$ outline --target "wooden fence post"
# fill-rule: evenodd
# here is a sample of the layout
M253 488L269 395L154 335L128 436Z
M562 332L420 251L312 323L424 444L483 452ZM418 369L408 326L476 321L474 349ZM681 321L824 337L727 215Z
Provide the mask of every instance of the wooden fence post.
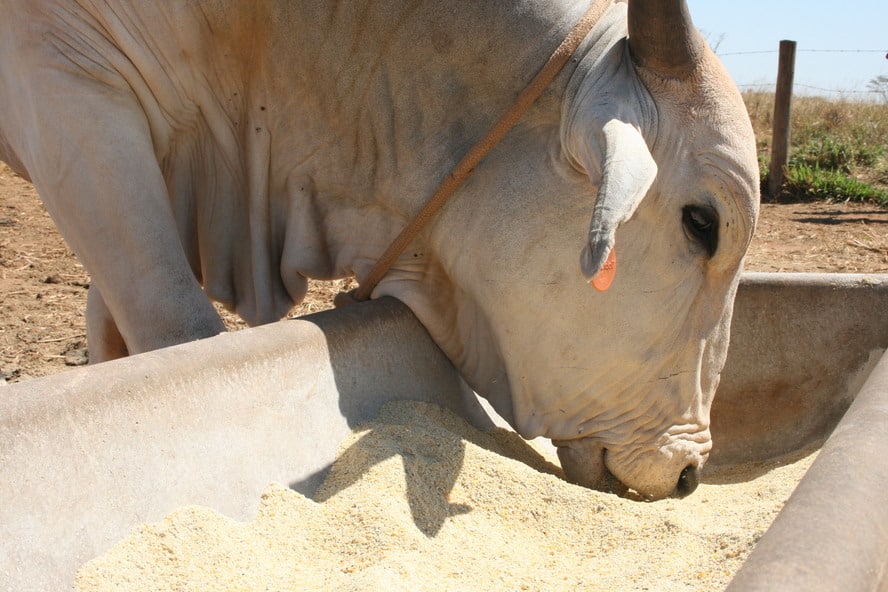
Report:
M796 41L782 40L779 46L779 60L773 120L771 155L769 170L769 194L772 199L778 195L785 178L785 170L788 160L790 141L790 121L796 47Z

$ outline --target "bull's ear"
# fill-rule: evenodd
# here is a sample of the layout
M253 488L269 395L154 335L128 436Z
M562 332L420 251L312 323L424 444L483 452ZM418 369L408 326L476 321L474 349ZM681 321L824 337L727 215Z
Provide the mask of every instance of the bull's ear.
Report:
M593 211L587 245L583 248L580 260L583 274L589 280L595 277L604 265L615 243L615 233L620 224L630 219L652 185L657 173L657 166L640 131L628 123L613 119L603 125L603 141L601 177L597 200Z

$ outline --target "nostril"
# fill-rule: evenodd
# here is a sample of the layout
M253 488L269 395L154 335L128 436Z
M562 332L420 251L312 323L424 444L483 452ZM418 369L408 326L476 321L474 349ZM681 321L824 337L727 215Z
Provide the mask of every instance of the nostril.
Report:
M692 464L687 466L680 474L676 488L675 495L676 497L681 498L688 496L695 491L699 484L700 468L697 466Z

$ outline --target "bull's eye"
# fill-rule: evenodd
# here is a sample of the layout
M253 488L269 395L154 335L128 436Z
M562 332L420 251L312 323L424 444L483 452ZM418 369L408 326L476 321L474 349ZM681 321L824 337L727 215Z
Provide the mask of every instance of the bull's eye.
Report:
M708 206L688 205L683 208L682 219L684 228L686 233L690 239L698 243L705 248L710 257L716 252L718 245L718 216L715 210Z

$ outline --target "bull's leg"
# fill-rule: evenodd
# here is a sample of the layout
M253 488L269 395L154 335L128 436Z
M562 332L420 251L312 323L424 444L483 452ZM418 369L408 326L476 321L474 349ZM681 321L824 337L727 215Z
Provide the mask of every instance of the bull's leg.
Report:
M101 298L91 303L95 311L92 332L100 339L118 332L129 355L218 334L225 326L204 293L187 260L178 232L144 108L129 88L115 80L113 84L83 79L79 72L74 77L53 69L34 71L28 82L39 89L27 95L36 99L26 109L21 141L29 174L63 236L86 267ZM102 356L111 356L123 352L116 337L105 343L88 345ZM108 329L111 318L116 329Z
M96 311L97 325L93 325L97 336L107 336L109 323L114 323L110 334L119 333L125 347L98 345L99 356L126 351L133 354L214 335L225 330L222 322L198 283L185 256L169 204L163 178L153 153L147 130L142 135L133 132L145 123L131 113L114 119L124 132L104 135L93 133L79 134L77 154L66 154L75 148L64 143L58 156L68 161L66 174L57 182L45 183L43 173L34 175L36 186L64 236L90 273L92 283L97 287L102 311ZM88 121L92 118L72 117L78 121Z
M88 291L86 315L89 360L91 364L124 357L128 355L126 344L97 287L93 284Z
M142 352L214 335L225 330L222 322L198 283L185 256L168 201L165 185L146 133L143 137L131 133L134 117L117 119L125 137L103 137L91 133L80 139L82 157L65 154L70 147L62 146L60 157L69 160L67 173L59 183L44 183L42 174L34 175L36 186L63 235L89 272L98 297L91 298L89 348L102 358Z

